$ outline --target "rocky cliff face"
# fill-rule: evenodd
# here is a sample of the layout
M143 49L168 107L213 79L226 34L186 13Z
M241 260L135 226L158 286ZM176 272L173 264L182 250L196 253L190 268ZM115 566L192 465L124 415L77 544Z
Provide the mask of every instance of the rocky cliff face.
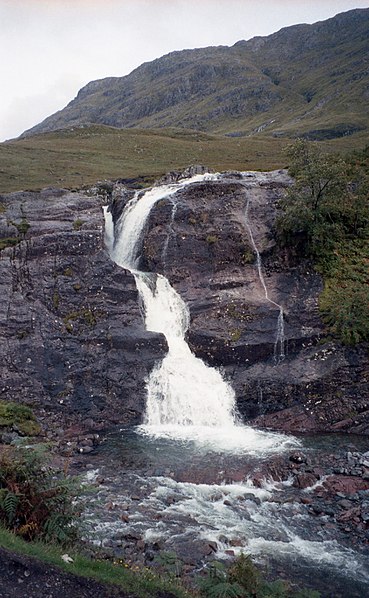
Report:
M307 265L293 266L277 251L274 236L274 223L279 200L291 181L284 171L270 173L226 173L216 181L187 186L170 197L157 203L151 213L144 239L142 260L144 268L165 274L189 305L192 318L188 338L192 350L210 364L221 367L236 391L239 412L243 418L268 427L294 431L344 431L369 433L368 369L363 348L348 349L326 340L318 309L321 280ZM74 193L63 190L47 189L39 193L16 193L1 197L0 237L21 240L18 244L1 251L0 350L1 398L20 401L36 406L39 414L48 414L48 425L63 426L80 421L105 425L138 422L144 409L146 375L167 350L163 336L144 331L135 284L131 274L112 263L104 247L102 205L107 200L95 193ZM124 186L115 185L111 210L116 221L131 193ZM278 305L282 306L284 315L284 338L276 344L280 311ZM260 252L267 297L257 268L255 248ZM174 172L166 181L180 176Z
M347 349L326 339L318 308L318 299L322 286L321 278L306 264L290 267L287 257L277 251L274 236L274 224L279 200L291 181L284 171L271 173L229 173L218 181L186 188L171 200L157 204L152 212L144 246L145 267L165 274L189 304L191 312L191 325L188 336L192 350L210 364L222 367L236 391L239 410L244 418L253 420L259 425L290 431L309 431L344 430L369 433L368 379L369 373L364 349ZM284 358L281 354L281 344L277 343L279 310L278 305L282 306L284 314ZM261 256L263 277L269 301L266 296L256 263L255 245Z
M45 189L40 193L16 193L1 197L0 232L2 238L18 238L20 244L4 249L0 254L1 289L0 312L0 353L1 399L20 401L35 406L40 415L48 414L47 421L53 428L87 420L87 427L126 422L139 421L145 401L145 377L167 348L163 337L144 331L133 276L112 263L104 247L102 204L104 200L100 196L68 192L64 190ZM18 229L22 223L26 234L20 234Z

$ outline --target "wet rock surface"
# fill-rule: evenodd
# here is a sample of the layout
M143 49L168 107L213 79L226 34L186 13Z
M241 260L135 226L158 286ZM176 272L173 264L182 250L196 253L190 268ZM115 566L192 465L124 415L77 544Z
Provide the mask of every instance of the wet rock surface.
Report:
M102 204L107 200L94 194L47 189L39 193L23 192L2 196L1 201L4 210L0 215L0 232L2 239L17 235L18 244L0 252L1 297L0 302L0 354L1 398L27 403L35 408L46 434L63 438L73 436L73 426L78 425L74 440L77 444L84 434L97 433L116 422L140 421L145 401L145 376L166 352L166 343L162 336L145 331L137 298L137 292L132 274L113 264L104 248ZM16 229L23 223L27 223L22 234ZM84 443L80 448L87 453L89 444ZM93 443L95 439L85 438Z
M348 450L342 447L342 439L325 436L314 440L301 438L301 447L262 458L216 453L200 454L185 446L169 451L167 446L132 438L132 431L127 430L119 435L113 436L90 456L88 478L98 493L86 502L87 525L91 539L115 555L141 566L159 567L161 553L176 552L179 564L189 576L207 562L236 556L242 550L258 555L259 547L263 547L262 561L271 571L279 572L283 558L290 562L290 574L311 583L309 576L314 568L314 588L322 591L322 596L346 596L342 579L346 576L352 596L361 596L366 586L363 580L369 573L365 564L369 556L369 487L366 445L364 437L356 437ZM336 585L332 587L332 566L336 568ZM278 562L277 553L286 555ZM109 460L115 463L114 469L109 466ZM338 578L341 567L343 578Z
M142 268L165 274L187 302L192 317L187 337L192 350L209 364L221 367L235 390L238 409L243 419L270 429L298 432L344 431L365 434L369 431L368 362L365 348L346 348L327 340L317 307L322 281L308 264L290 265L287 256L277 250L275 240L275 220L280 199L291 182L284 170L268 173L225 173L216 180L189 185L157 203L150 214L143 241ZM20 401L36 406L46 433L61 438L68 436L74 447L88 452L88 444L80 445L83 435L96 434L113 424L140 421L145 406L145 378L154 365L166 352L166 342L161 335L145 332L133 277L130 273L112 263L104 247L102 205L109 200L97 194L97 188L90 193L48 188L38 193L22 192L1 196L0 237L16 239L17 244L1 251L0 350L1 398ZM111 184L110 209L116 224L133 191L122 183ZM203 173L205 167L195 167L183 173L172 172L160 182L167 184L179 183L186 176ZM283 307L285 340L277 345L278 305ZM263 276L270 301L265 295L256 263L255 246L261 254ZM76 423L80 427L71 440Z
M369 433L369 367L365 347L345 348L326 339L324 326L319 316L318 299L323 283L308 263L290 264L287 256L278 251L275 240L275 223L279 201L292 181L283 170L270 173L227 173L220 179L189 186L157 204L152 210L144 240L143 267L164 274L190 306L191 318L188 340L192 350L209 364L222 367L236 392L238 408L243 418L263 427L293 432L349 431L361 434ZM277 342L279 306L284 310L284 338L282 346ZM266 289L262 283L250 232L261 258L261 270Z

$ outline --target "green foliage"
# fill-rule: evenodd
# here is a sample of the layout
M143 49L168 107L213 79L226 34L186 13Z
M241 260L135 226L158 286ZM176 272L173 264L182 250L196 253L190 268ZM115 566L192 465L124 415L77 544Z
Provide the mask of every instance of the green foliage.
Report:
M77 529L76 524L78 512L73 502L78 490L75 480L57 477L55 471L43 463L44 460L36 450L9 447L0 454L0 520L1 524L26 540L40 539L66 545L77 538Z
M244 589L236 582L234 582L229 579L227 570L224 564L219 562L214 562L209 565L206 578L200 579L199 586L201 594L209 598L241 598L245 596Z
M161 569L166 573L172 576L178 577L181 575L183 568L183 562L178 558L177 554L173 551L161 551L155 559L155 563L158 564Z
M242 264L246 265L247 264L252 264L255 260L255 255L253 251L249 248L247 246L243 252L241 258Z
M214 235L208 235L206 238L207 243L210 245L212 245L218 242L218 237Z
M30 227L30 225L26 219L26 218L23 217L20 223L12 223L17 229L20 235L25 236Z
M356 154L347 162L338 157L324 155L316 144L311 144L304 140L298 140L295 144L287 148L287 153L290 159L290 172L295 178L295 183L289 190L281 205L283 213L277 221L277 233L280 244L289 248L290 253L296 258L305 257L312 259L317 270L324 276L324 289L320 299L320 309L329 331L335 335L345 344L355 344L361 341L369 340L369 317L367 305L369 218L369 180L368 149Z
M60 296L58 291L54 291L52 298L53 307L56 311L58 309L60 302Z
M78 231L81 229L84 223L84 221L80 219L76 219L73 223L73 230Z
M17 245L20 241L20 238L16 237L6 237L8 238L4 238L0 239L0 251L9 247L13 247Z
M185 590L178 580L173 581L154 574L145 568L137 571L130 568L122 561L101 560L98 553L95 559L88 558L77 552L74 547L68 547L68 553L74 561L66 563L62 560L62 555L65 549L55 544L46 544L39 541L35 542L26 542L20 537L6 530L0 526L0 545L13 552L33 557L47 565L51 564L72 574L89 579L94 579L101 583L106 584L112 596L122 593L139 598L152 598L158 596L171 596L178 598L188 598L194 595Z
M241 330L237 328L238 329L231 330L230 335L231 341L233 342L237 342L240 340L241 336Z
M101 312L93 310L84 307L79 310L77 310L70 312L63 318L66 328L69 333L77 332L80 325L86 325L90 327L94 327L97 322L97 318L102 315ZM81 288L79 287L74 286L75 290L77 291Z
M260 574L251 559L251 557L241 554L231 567L229 571L229 578L232 582L236 582L242 586L247 593L247 595L256 596L260 586Z
M279 218L277 223L278 233L282 242L287 245L297 244L299 250L306 255L316 255L321 249L322 242L333 239L336 226L340 227L341 219L336 222L335 214L337 210L337 196L343 193L346 186L345 165L341 158L324 154L318 146L301 139L294 144L287 147L286 152L290 162L289 172L295 179L295 183L288 191L285 199L281 204L284 211L283 216Z
M27 406L12 402L0 401L0 427L9 427L14 429L26 436L37 436L40 432L40 427L31 409Z
M349 279L340 280L329 278L325 282L323 291L319 299L319 305L324 320L329 327L330 331L341 339L345 345L354 345L362 340L369 339L368 294L368 290L365 285Z
M250 556L241 554L228 569L223 563L218 562L214 562L209 565L207 572L207 576L199 582L199 588L202 596L209 598L319 598L320 593L306 589L301 590L296 594L284 580L267 581L263 578L261 573L254 564Z

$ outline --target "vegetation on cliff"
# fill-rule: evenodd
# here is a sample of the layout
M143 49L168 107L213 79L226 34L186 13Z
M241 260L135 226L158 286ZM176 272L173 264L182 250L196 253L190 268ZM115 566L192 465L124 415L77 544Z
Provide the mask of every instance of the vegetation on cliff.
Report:
M288 247L293 256L311 258L324 279L324 289L320 297L320 309L329 331L339 338L344 344L355 344L369 339L368 293L367 289L368 275L369 206L368 202L369 186L369 148L353 154L345 160L338 156L325 154L317 144L310 143L305 140L300 140L287 148L287 154L290 161L290 174L295 177L295 183L289 190L281 206L284 211L277 224L279 240L282 245Z

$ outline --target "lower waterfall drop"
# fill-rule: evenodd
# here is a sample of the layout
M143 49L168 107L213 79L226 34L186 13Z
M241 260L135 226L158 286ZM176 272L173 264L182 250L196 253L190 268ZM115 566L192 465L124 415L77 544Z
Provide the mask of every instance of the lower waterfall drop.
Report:
M140 196L136 194L127 204L116 226L114 242L107 243L112 258L117 264L131 271L135 278L138 291L144 305L146 329L165 334L169 350L163 361L154 368L147 381L147 403L143 426L139 428L141 432L152 436L199 441L220 450L256 452L280 451L297 444L296 440L281 434L258 431L243 425L238 421L235 404L235 393L217 369L208 366L192 353L185 340L190 319L187 305L163 275L139 271L140 251L144 229L151 210L156 202L173 194L183 186L206 180L213 180L218 176L206 174L189 178L178 184L154 187ZM111 215L105 209L105 217L111 220ZM111 223L105 228L112 230Z

